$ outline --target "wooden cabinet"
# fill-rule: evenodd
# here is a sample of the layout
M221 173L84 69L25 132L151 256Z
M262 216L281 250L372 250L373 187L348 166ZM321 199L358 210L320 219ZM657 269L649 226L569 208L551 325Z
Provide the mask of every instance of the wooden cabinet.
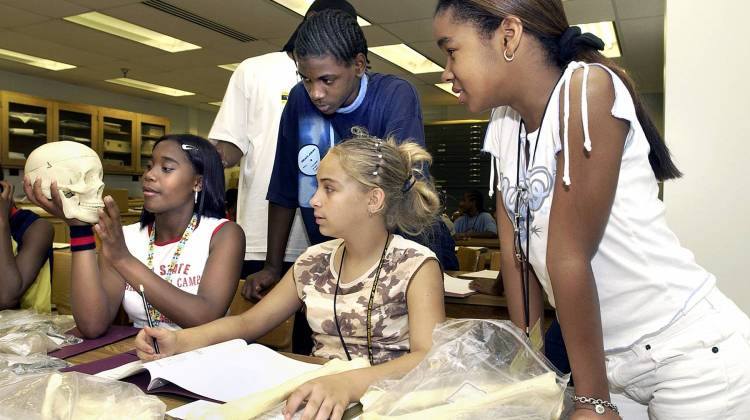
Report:
M481 152L482 145L488 122L477 122L475 123L445 124L434 124L425 126L425 135L427 148L433 157L433 162L429 169L437 189L441 194L441 198L444 206L450 211L455 210L464 193L475 189L485 193L489 188L490 170L490 158L489 154ZM494 203L489 197L485 197L484 204L487 209L494 209Z
M53 131L52 116L53 102L43 99L27 95L10 92L1 92L0 119L0 148L1 152L0 162L7 167L23 168L26 158L34 149L51 140Z
M53 141L74 141L85 145L95 150L99 150L98 119L98 108L90 105L77 104L60 102L55 104L53 113L54 117L53 121L54 129L52 137Z
M139 175L150 156L155 141L170 131L170 122L168 118L103 107L49 100L28 95L6 91L0 91L0 164L12 168L23 168L27 157L34 149L49 141L74 141L91 147L100 156L105 174Z
M99 108L99 130L101 142L101 147L99 151L104 171L108 173L116 173L131 174L137 172L138 144L136 134L137 114L131 112L107 108Z
M142 114L139 114L138 132L139 148L139 154L140 158L138 164L138 169L141 174L151 156L155 142L161 137L170 132L170 123L167 118Z

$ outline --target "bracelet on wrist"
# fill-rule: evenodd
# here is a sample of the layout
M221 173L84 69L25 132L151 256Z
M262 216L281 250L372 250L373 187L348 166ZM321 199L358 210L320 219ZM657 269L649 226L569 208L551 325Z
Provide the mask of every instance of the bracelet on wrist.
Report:
M84 226L70 226L70 244L72 253L73 252L94 249L96 247L94 234L92 226L88 225Z
M599 415L604 415L606 410L609 409L615 413L619 415L618 407L609 401L601 399L582 396L578 396L574 395L571 398L574 403L582 404L591 406L594 412L595 412Z

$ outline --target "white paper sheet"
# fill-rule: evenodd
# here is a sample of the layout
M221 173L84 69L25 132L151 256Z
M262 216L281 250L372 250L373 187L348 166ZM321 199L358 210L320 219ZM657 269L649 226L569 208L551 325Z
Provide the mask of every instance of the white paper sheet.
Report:
M487 247L475 246L460 246L461 248L465 248L477 251L479 251L483 252L488 251L488 248ZM457 252L459 248L459 246L455 246L455 251Z
M175 418L180 419L184 419L191 413L195 412L196 414L219 404L203 400L197 400L190 403L181 406L171 410L166 413L168 415Z
M477 292L469 288L469 284L471 280L462 279L451 276L447 274L444 274L444 287L446 295L456 297L463 297L471 295L477 293Z
M94 376L115 380L119 380L133 375L144 370L144 364L141 360L138 360L107 370L97 373Z
M458 277L465 278L473 278L496 279L499 274L499 270L484 270L480 271L462 274Z

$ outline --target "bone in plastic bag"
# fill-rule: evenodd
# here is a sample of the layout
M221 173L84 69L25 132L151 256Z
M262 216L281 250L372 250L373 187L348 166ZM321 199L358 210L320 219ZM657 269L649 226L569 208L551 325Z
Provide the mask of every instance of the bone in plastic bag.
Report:
M508 321L457 319L438 325L433 333L433 346L423 361L401 379L381 381L371 386L361 400L364 407L363 419L494 419L558 419L561 413L565 387L568 381L568 375L561 375L543 355L533 350L528 340L520 330Z
M76 325L71 315L59 315L41 314L31 310L5 310L0 312L0 353L12 354L23 356L40 353L45 354L64 346L81 342L80 338L65 333Z
M56 373L18 377L4 382L0 386L0 420L12 419L39 420L119 419L150 420L163 419L167 406L156 397L146 395L134 385L74 372Z

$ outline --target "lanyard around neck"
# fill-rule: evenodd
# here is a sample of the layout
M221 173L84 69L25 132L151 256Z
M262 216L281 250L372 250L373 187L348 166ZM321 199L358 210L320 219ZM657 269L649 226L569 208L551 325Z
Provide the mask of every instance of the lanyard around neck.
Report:
M524 307L524 320L526 325L525 330L527 336L529 336L530 328L530 294L529 287L530 271L528 253L530 250L530 228L531 210L529 204L529 195L531 192L526 181L529 171L533 166L538 148L539 141L543 133L544 122L548 107L562 75L561 75L553 87L549 95L542 113L540 123L534 144L533 153L524 154L525 159L524 178L523 186L520 181L521 161L521 151L524 144L531 145L528 142L528 133L526 133L526 138L527 142L522 141L522 136L521 132L525 130L525 124L522 118L519 125L518 134L517 165L516 192L514 218L514 234L518 236L514 243L517 247L516 252L516 256L522 265L521 276ZM525 206L525 219L526 244L525 252L521 244L520 229L521 211ZM526 202L524 207L519 204L522 200Z
M371 366L375 366L372 345L372 325L371 316L374 299L380 275L380 272L383 265L390 237L390 234L386 239L384 247L376 270L372 288L369 296L366 321L368 356ZM339 288L340 280L344 259L346 252L345 246L342 251L341 259L338 270L333 304L334 318L338 334L343 348L348 360L352 360L351 356L344 340L339 323L336 309L336 305Z

